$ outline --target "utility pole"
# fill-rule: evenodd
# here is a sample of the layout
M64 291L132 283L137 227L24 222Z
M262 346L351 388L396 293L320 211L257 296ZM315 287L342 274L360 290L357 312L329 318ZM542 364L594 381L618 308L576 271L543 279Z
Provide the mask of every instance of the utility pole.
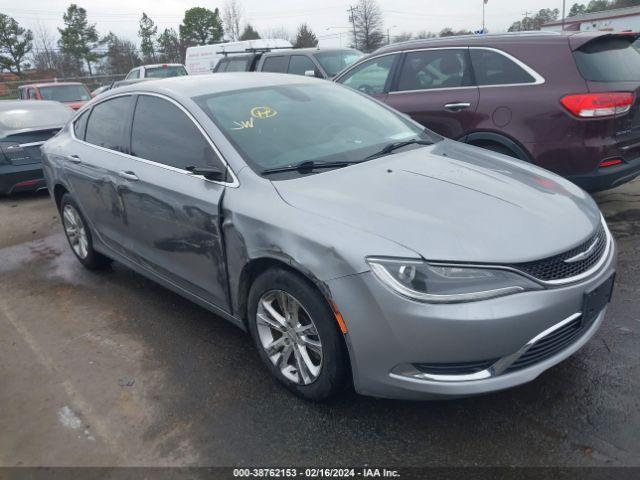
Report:
M481 0L483 1L482 8L482 32L484 35L485 27L485 5L487 4L487 0Z
M562 24L561 28L563 32L565 29L565 20L566 4L566 0L563 0L562 13Z
M349 7L350 13L350 20L352 24L353 28L354 46L356 50L358 49L356 31L355 20L354 9L353 5ZM357 9L357 8L358 7L354 8Z

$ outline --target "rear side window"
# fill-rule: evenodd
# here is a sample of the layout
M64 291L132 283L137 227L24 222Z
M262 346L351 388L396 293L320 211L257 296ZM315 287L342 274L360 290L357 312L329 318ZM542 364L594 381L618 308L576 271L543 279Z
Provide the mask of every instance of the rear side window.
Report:
M489 50L479 49L471 49L470 53L477 84L481 86L492 85L502 85L525 84L535 83L535 78L524 70L523 68L501 53Z
M265 58L262 68L262 71L267 72L285 73L287 70L289 60L289 56L273 56Z
M316 70L315 65L309 57L302 55L293 55L291 58L288 69L288 74L305 75L305 71L313 71L315 75Z
M363 62L354 68L339 80L340 83L368 94L378 94L383 93L396 55L386 55Z
M86 142L116 151L126 152L124 131L129 112L131 96L123 96L102 102L94 106L87 122L85 140Z
M640 54L632 44L631 39L611 37L593 40L574 52L574 56L579 72L585 80L601 82L640 81Z
M248 70L247 66L249 62L249 58L238 58L236 59L229 59L227 62L226 69L223 71L230 72L243 72Z
M82 114L75 120L73 125L75 137L81 140L84 140L85 130L86 130L87 120L89 115L89 111L87 111Z
M403 91L463 87L472 85L471 71L469 65L467 49L456 50L452 49L442 49L440 50L427 50L407 53L401 71L397 91Z
M190 118L179 108L169 101L154 96L140 95L138 99L133 121L131 140L131 151L132 155L166 165L182 169L192 166L201 167L215 167L224 168L221 162L203 135Z

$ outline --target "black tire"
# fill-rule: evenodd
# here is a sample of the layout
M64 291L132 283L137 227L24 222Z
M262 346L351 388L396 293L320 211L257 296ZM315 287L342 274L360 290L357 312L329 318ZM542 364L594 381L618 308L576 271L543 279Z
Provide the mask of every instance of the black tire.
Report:
M98 270L106 268L113 260L96 251L93 247L92 233L88 225L77 204L69 193L65 193L62 197L60 203L60 216L64 232L72 251L76 257L84 267L90 270ZM66 230L63 217L66 205L72 206L77 214L86 234L87 242L87 255L83 258L77 253Z
M256 278L251 287L248 299L248 327L261 358L274 377L297 395L307 400L320 401L325 400L343 391L348 382L350 372L346 348L334 314L323 297L307 279L297 273L281 268L276 268L266 271ZM263 295L275 290L281 290L294 297L309 314L318 333L322 346L322 359L320 373L312 383L303 385L295 382L284 376L280 369L276 367L267 354L259 338L257 320L258 304Z

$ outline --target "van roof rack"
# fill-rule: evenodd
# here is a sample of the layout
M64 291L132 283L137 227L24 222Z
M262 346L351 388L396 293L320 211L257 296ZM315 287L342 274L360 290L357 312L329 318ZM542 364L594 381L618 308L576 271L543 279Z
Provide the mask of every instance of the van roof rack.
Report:
M292 49L292 47L258 47L254 48L247 48L242 50L228 51L222 51L218 53L226 56L226 55L230 54L251 53L264 53L272 51L270 50L283 49Z

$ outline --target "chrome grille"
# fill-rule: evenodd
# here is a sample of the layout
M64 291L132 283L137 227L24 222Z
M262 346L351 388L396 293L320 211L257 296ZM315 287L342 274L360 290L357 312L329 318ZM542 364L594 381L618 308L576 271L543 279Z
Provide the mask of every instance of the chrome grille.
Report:
M607 244L608 238L604 224L601 223L600 227L595 234L586 241L577 247L561 254L537 261L509 265L510 267L521 271L535 278L545 281L561 280L573 277L582 274L595 266L602 256L606 248ZM570 259L589 249L595 242L595 246L588 256L575 262L567 263L566 260Z

